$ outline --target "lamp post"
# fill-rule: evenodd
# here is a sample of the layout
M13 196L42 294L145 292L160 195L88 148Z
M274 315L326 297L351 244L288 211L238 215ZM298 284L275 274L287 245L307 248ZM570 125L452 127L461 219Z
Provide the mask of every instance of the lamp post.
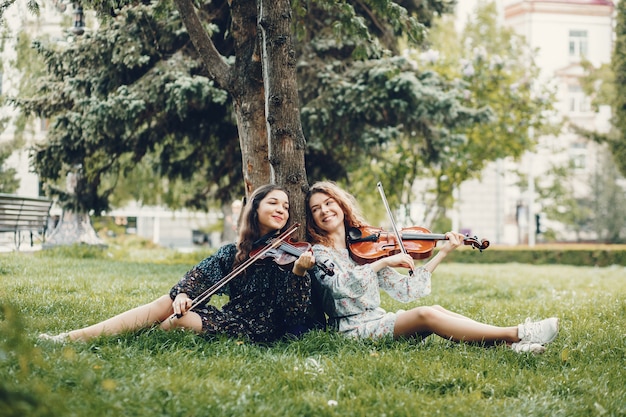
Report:
M74 17L73 26L71 30L74 34L78 36L82 35L85 31L84 26L85 28L84 15L82 5L78 2L73 2L73 11Z
M528 154L528 201L527 222L528 244L529 247L534 247L536 242L535 223L535 178L533 168L533 164L535 157L534 151ZM534 141L534 128L531 126L528 131L529 138Z

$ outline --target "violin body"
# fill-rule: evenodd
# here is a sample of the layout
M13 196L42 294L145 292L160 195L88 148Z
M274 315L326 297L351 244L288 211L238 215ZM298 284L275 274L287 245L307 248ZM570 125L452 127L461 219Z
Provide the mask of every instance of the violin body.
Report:
M299 242L292 239L288 239L276 248L272 248L266 251L259 259L270 259L281 266L287 266L294 263L302 253L310 250L311 246L308 242ZM260 249L255 249L250 254L251 257L255 256Z
M293 239L289 238L276 247L274 248L266 249L259 259L270 259L283 268L286 268L295 262L301 254L310 250L312 245L307 242L299 242ZM334 275L333 265L327 265L316 261L317 266L324 271L325 274L330 276ZM262 248L251 251L250 256L255 258Z
M357 228L349 228L347 240L349 249L354 260L360 264L371 263L379 259L402 252L401 247L397 240L395 233L389 232L382 229L369 226L364 226ZM425 259L431 256L438 240L447 240L446 234L433 234L425 227L413 226L399 230L403 246L408 254L414 259ZM481 251L489 247L489 241L466 237L463 243Z

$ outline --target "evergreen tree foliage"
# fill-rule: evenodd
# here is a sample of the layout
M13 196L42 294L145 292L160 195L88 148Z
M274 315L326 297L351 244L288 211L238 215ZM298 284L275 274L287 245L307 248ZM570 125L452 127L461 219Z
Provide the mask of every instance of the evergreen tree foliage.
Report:
M206 196L213 192L226 199L230 197L228 189L240 179L240 160L236 157L238 146L236 128L229 109L229 98L208 79L174 12L160 13L150 4L120 9L114 19L104 19L102 29L80 38L65 47L37 42L35 46L46 62L49 74L40 80L40 91L31 98L17 100L18 104L25 112L52 119L47 142L38 147L34 155L35 168L42 178L58 183L79 166L86 180L77 191L77 210L83 212L93 210L99 212L108 208L109 197L120 182L128 184L144 177L139 195L131 193L145 204L156 203L157 198L173 207L184 205L206 208ZM164 199L161 177L177 181L168 192L176 194ZM53 190L63 198L64 188L58 187Z
M165 185L171 190L171 181L184 180L187 187L173 187L178 191L190 190L170 197L169 203L202 206L208 195L226 202L240 193L241 163L237 161L238 147L237 134L231 111L232 97L211 80L210 71L203 67L176 13L168 2L149 4L118 2L91 2L102 18L102 27L92 34L87 34L63 48L41 43L36 45L49 67L49 76L41 80L42 92L17 102L25 112L53 119L47 143L35 152L35 167L42 177L61 184L67 172L80 168L86 183L79 196L81 209L99 211L107 208L113 192L132 173L148 181L152 171L154 182L142 184L141 191L158 193ZM404 34L414 41L420 41L433 16L450 10L453 4L447 1L397 2L379 0L368 2L294 2L294 27L299 28L298 59L299 77L303 105L314 100L321 102L335 93L334 88L317 89L327 75L341 74L336 80L362 88L360 73L375 72L376 65L404 66L405 86L394 92L379 92L380 97L403 96L394 107L394 121L376 115L375 129L350 131L341 140L353 153L350 159L354 165L371 160L373 147L360 145L391 140L395 136L386 134L402 128L402 116L410 114L418 98L410 85L421 78L398 60L377 61L397 49L397 37ZM200 4L199 13L214 44L228 63L236 59L233 38L235 32L229 25L228 5L224 0ZM316 136L314 132L343 128L345 119L333 118L329 126L307 129L309 167L332 166L346 168L328 171L330 179L341 179L348 172L345 155L333 151L333 142ZM402 77L385 85L382 75L375 84L380 88L399 88ZM331 112L345 111L345 104L328 102ZM350 117L363 117L363 110L352 106ZM369 110L384 113L384 103ZM311 168L313 179L320 179L319 170ZM124 194L138 196L129 188ZM431 107L435 113L445 105ZM139 199L148 203L148 196L142 195ZM323 75L310 79L311 72ZM439 88L434 82L427 88ZM62 187L57 187L56 192L62 194ZM432 119L442 119L433 113ZM442 100L450 100L444 93Z
M387 188L390 202L394 206L406 195L414 178L421 175L423 166L440 162L442 149L456 146L464 140L453 129L484 122L489 116L488 110L464 103L464 89L457 79L446 79L430 69L416 66L415 61L402 55L402 44L413 45L418 51L426 38L426 28L431 27L435 17L451 11L452 3L438 3L436 11L424 2L414 2L411 9L403 2L409 12L418 17L419 25L413 25L400 38L392 25L381 25L386 20L375 18L366 21L369 33L376 33L375 43L363 44L363 37L350 36L351 31L339 38L333 29L342 23L341 19L332 27L322 24L340 13L326 14L328 10L316 10L303 40L299 69L303 127L308 141L307 158L307 171L311 179L331 179L349 182L349 188L366 204L373 195L376 207L382 207L376 193L376 183L382 180ZM368 217L373 218L377 213L368 213ZM353 9L359 11L358 2Z

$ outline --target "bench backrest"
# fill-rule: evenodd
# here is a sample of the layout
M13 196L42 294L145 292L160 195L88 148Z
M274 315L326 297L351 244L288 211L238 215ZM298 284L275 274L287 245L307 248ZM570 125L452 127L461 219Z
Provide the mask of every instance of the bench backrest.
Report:
M0 231L39 230L45 230L47 223L51 206L52 206L52 200L41 198L23 197L0 193Z

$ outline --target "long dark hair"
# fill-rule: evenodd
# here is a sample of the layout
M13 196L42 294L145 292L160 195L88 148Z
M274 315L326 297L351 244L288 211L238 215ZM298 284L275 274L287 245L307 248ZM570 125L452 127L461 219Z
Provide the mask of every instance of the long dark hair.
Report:
M234 267L248 259L249 255L253 248L253 245L261 236L260 226L257 211L261 201L271 192L275 190L279 190L285 193L289 199L288 191L281 186L274 184L269 184L257 188L250 196L247 203L243 209L239 229L239 234L237 246L238 250L235 259ZM279 231L279 233L287 229L291 221L291 214L289 211L289 218L287 223L284 228Z

